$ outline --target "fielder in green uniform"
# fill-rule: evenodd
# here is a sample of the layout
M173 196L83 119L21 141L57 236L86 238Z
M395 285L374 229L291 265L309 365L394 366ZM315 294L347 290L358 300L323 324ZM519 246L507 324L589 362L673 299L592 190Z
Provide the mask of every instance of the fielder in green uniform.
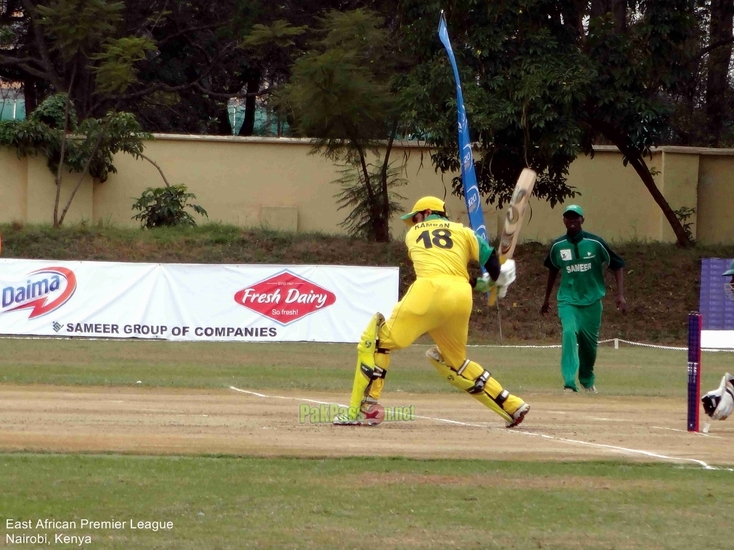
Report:
M562 326L562 346L561 369L565 392L579 392L575 377L587 392L596 393L594 369L597 353L598 339L602 316L602 299L606 293L604 277L604 263L614 272L617 287L616 306L623 312L627 310L623 287L623 274L624 260L614 253L605 241L597 236L582 230L584 220L582 207L570 204L564 211L563 218L567 233L553 242L544 263L549 270L544 301L541 310L541 314L548 313L549 301L558 273L562 273L561 282L557 295L558 311Z

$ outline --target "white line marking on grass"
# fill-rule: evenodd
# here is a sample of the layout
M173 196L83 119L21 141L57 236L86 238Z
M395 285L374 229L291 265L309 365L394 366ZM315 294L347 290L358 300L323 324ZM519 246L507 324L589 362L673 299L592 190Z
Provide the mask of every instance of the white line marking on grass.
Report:
M559 437L526 431L521 428L511 429L502 428L506 433L521 436L532 436L550 440L608 450L618 453L636 455L642 455L647 457L680 462L692 462L707 470L721 470L734 472L733 468L720 468L711 466L704 461L692 458L684 458L665 455L648 451L617 446ZM335 404L341 407L346 407L346 405L303 398L269 395L259 393L230 386L232 390L262 398L302 401L326 405ZM485 428L495 430L494 426L483 423L471 423L436 417L416 416L416 418L471 427Z

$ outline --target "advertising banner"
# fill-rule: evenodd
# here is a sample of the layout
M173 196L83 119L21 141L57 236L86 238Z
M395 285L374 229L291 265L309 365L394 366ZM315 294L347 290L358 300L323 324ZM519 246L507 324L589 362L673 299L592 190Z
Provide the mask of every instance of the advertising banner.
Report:
M357 342L365 326L377 310L389 314L398 298L399 268L343 266L321 266L170 264L116 263L2 259L0 263L0 335L124 338L146 338L176 340Z
M721 258L703 258L701 268L701 282L699 310L702 316L701 348L734 349L734 295L731 284L731 276L721 275L728 270L732 260Z

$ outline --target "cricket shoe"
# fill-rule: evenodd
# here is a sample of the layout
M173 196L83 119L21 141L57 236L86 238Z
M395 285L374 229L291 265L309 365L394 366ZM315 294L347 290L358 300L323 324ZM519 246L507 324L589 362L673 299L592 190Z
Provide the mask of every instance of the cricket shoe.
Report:
M350 419L347 414L340 414L335 417L333 421L333 425L340 426L361 426L364 424L358 419Z
M524 418L530 410L530 406L526 403L523 403L511 416L513 420L507 421L506 428L512 428L517 426L523 422Z
M585 387L584 385L584 391L589 394L598 394L598 392L594 385L593 385L589 387Z
M385 414L384 409L379 403L371 403L366 409L360 412L356 419L351 419L347 413L340 414L335 417L333 423L334 425L345 426L367 426L371 427L379 425L384 419Z

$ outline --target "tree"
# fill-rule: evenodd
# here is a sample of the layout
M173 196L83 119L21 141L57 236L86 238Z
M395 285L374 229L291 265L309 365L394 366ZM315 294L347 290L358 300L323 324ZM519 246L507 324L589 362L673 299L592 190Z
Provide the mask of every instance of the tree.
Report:
M295 27L284 20L279 20L268 26L261 24L254 25L251 33L242 41L243 49L248 52L253 63L259 66L259 75L268 81L271 87L275 88L286 83L290 75L290 70L296 57L304 53L295 41L306 33L306 27ZM242 133L246 135L252 135L254 128L254 116L256 104L256 96L252 92L247 95L245 116ZM251 80L248 84L248 92L253 91L261 83Z
M340 194L344 207L362 204L350 214L355 224L346 223L379 242L386 242L390 239L389 222L392 212L399 207L391 188L403 182L393 176L390 157L401 119L400 98L392 83L401 59L392 52L389 32L383 27L383 20L372 11L359 9L349 12L330 11L321 19L320 34L311 42L312 49L295 62L290 82L279 96L280 104L293 113L295 130L302 135L314 138L314 151L338 163L344 163L358 172L347 181L346 195ZM370 154L380 159L376 170L371 167ZM367 213L368 223L357 219L360 211ZM380 158L379 148L385 146L384 155Z
M208 134L231 134L226 102L232 98L245 99L248 124L254 120L254 99L268 94L267 88L261 90L262 76L260 67L251 62L246 52L240 47L243 38L256 22L266 22L270 4L257 0L220 0L182 1L158 3L145 0L127 0L125 32L149 37L156 47L140 66L139 81L120 97L120 107L136 114L146 129L158 132Z
M123 152L142 159L143 140L151 137L144 133L133 116L123 112L111 112L101 119L88 118L78 123L76 114L65 94L48 97L26 120L0 121L0 146L15 148L20 157L43 155L51 172L55 174L55 192L53 223L56 228L62 224L75 196L87 173L101 182L106 181L110 173L115 173L116 169L112 161L115 154ZM61 187L63 168L78 175L77 183L61 209Z
M0 144L17 148L19 156L44 153L49 167L55 175L56 191L53 218L54 226L61 226L86 173L104 182L109 173L116 171L112 161L114 153L125 152L139 158L143 149L142 141L146 136L133 116L127 113L110 110L102 118L79 117L71 94L78 88L94 86L96 95L123 93L136 78L135 63L142 59L151 46L147 39L132 37L115 38L111 36L119 20L122 7L120 3L108 4L102 0L57 0L46 6L32 6L29 0L24 3L26 10L33 12L32 27L38 41L42 60L27 60L28 68L40 67L56 89L65 89L67 93L60 93L49 97L23 121L7 121L0 130ZM80 175L76 185L60 213L62 175L64 166Z
M720 146L724 123L727 117L723 115L731 93L729 87L729 71L732 53L732 21L734 14L734 0L711 0L709 39L712 47L708 55L706 89L706 110L708 125L709 145L716 147Z
M672 145L722 147L734 147L734 98L729 77L729 67L734 39L732 35L732 21L734 13L732 0L697 0L695 4L694 15L696 19L697 32L690 39L686 47L691 53L688 57L684 75L675 90L669 91L667 95L673 110L665 136L665 142Z
M593 155L593 145L601 140L615 144L635 170L663 212L682 246L690 242L678 218L656 186L645 160L652 147L662 142L672 109L669 99L687 75L691 53L687 48L697 31L693 0L651 0L639 3L610 0L579 1L509 0L479 6L468 0L455 2L446 17L452 36L458 37L455 51L465 87L465 101L473 137L482 151L475 162L480 188L490 204L506 202L521 168L529 165L540 174L535 194L554 205L575 194L565 183L569 164L581 153ZM410 111L423 138L438 149L433 162L442 171L458 169L453 97L448 66L436 35L439 7L436 1L402 0L401 47L420 62L404 79ZM461 188L454 182L455 193Z
M242 99L246 109L243 133L248 134L253 130L255 109L267 104L271 92L286 81L295 58L302 52L304 43L298 34L288 34L291 30L314 26L321 11L375 3L338 0L313 0L309 2L252 0L178 0L174 2L151 2L147 0L125 0L116 3L102 0L6 0L7 10L0 9L0 78L22 82L29 113L48 95L69 90L68 83L74 67L50 47L48 30L37 24L43 6L69 6L70 13L84 13L90 6L116 8L121 15L109 36L118 38L131 37L145 39L154 45L136 65L138 79L123 93L98 95L94 80L77 72L76 79L85 83L72 90L71 97L80 117L101 117L112 108L133 112L147 131L207 134L230 134L230 126L227 114L227 102L233 98Z
M168 2L161 3L138 0L111 2L104 0L9 0L7 10L0 14L0 78L22 82L29 113L48 95L71 90L70 97L81 118L102 117L107 111L121 109L134 113L152 129L206 132L228 125L225 104L229 93L238 94L248 81L247 66L238 44L246 19L258 17L260 2L232 0L215 0ZM94 63L89 63L89 51L99 51L101 40L118 49L145 46L144 54L136 60L137 78L124 90L100 94ZM65 55L72 43L79 49L74 56ZM209 90L222 92L224 97L207 96Z

